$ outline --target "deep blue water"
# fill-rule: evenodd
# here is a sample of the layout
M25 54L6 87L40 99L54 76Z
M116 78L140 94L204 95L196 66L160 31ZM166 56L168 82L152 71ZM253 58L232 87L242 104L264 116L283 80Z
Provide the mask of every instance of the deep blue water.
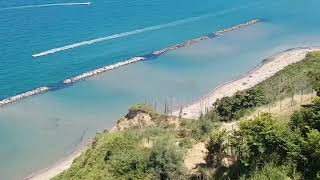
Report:
M291 47L310 45L320 45L320 25L318 8L320 4L318 0L281 0L277 1L227 0L182 1L156 0L145 1L141 0L126 1L122 0L95 1L89 6L55 6L8 10L3 8L37 4L65 3L61 1L31 1L13 0L8 2L0 1L0 99L38 87L58 83L69 77L109 64L136 56L147 54L156 50L235 25L257 17L266 20L262 23L203 42L198 45L177 50L154 60L139 63L112 71L67 88L26 99L0 109L0 179L18 179L49 165L65 155L78 145L84 130L86 141L93 137L96 132L110 127L125 113L127 108L132 104L145 101L163 103L165 98L172 96L176 104L190 103L220 84L241 75L255 66L263 59ZM31 55L51 49L93 39L145 28L150 26L164 27L158 29L55 53L34 59ZM167 23L186 21L167 27Z

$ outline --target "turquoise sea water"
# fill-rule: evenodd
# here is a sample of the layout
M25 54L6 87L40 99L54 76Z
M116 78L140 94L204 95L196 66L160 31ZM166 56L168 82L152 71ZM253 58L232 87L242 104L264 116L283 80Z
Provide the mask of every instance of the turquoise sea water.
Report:
M197 45L177 50L153 60L142 62L114 70L66 88L22 100L0 109L0 179L20 179L33 172L48 166L73 150L76 146L89 140L97 132L110 127L125 113L130 105L140 102L157 102L160 106L165 100L172 97L175 105L189 103L205 94L218 85L234 78L246 72L258 64L261 60L286 49L297 46L320 45L320 13L317 8L320 4L317 0L280 0L276 2L244 0L234 1L228 0L200 1L135 0L130 2L121 0L95 1L89 6L63 6L41 7L8 10L4 8L35 4L65 3L61 1L29 1L16 0L8 2L0 2L0 99L34 88L58 83L69 77L109 64L136 56L141 55L215 31L223 29L256 18L264 19L264 22L205 41ZM158 29L55 53L34 59L31 55L51 49L93 39L150 27L158 25ZM168 22L184 22L168 26Z

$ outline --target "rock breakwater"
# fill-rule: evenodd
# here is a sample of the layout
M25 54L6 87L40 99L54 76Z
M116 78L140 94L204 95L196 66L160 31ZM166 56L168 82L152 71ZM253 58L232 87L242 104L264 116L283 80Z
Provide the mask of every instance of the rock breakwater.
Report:
M134 58L124 61L116 63L117 64L110 65L94 70L87 72L84 73L75 77L71 78L65 80L64 83L67 84L73 83L87 78L92 76L100 74L104 72L112 70L123 66L138 62L138 61L142 61L146 59L147 58L141 57L134 57Z
M7 98L0 101L0 107L1 107L8 104L16 101L19 100L26 98L30 96L32 96L49 91L49 88L47 87L42 87L35 89L31 91L26 92L18 95Z

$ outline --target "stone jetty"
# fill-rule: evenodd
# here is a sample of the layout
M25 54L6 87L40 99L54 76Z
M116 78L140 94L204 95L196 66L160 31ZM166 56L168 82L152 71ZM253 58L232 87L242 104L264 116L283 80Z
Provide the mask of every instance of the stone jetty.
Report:
M229 28L219 31L194 39L187 41L183 43L179 44L156 51L150 54L152 58L157 57L174 50L192 45L196 44L204 40L210 39L238 29L244 28L251 25L255 24L261 21L262 20L257 19L253 19L245 23L240 24L233 27ZM141 61L149 59L148 55L144 56L131 58L131 59L116 63L112 65L108 65L104 67L87 72L84 73L80 75L67 79L63 81L63 84L71 84L84 79L118 68L124 66ZM13 102L19 100L45 92L53 88L45 87L41 87L34 90L30 91L14 96L4 99L0 101L0 107L1 107L8 104Z
M66 84L74 83L81 80L85 79L92 76L100 74L104 72L112 70L120 67L134 63L145 60L147 58L141 57L134 57L134 58L124 61L116 63L116 64L106 66L92 71L86 72L82 74L72 78L67 79L63 82Z
M174 50L192 45L196 44L204 40L210 39L217 36L220 36L228 32L234 31L257 23L261 21L262 20L256 19L240 24L236 26L222 30L217 32L211 33L205 36L204 36L184 42L185 43L178 44L174 46L168 47L164 49L153 52L151 55L157 57ZM116 68L134 63L148 59L146 55L141 57L135 57L131 59L124 61L111 65L106 66L92 71L86 72L80 75L67 79L62 82L65 84L70 84L90 77L96 75L100 74L104 72L112 70Z
M26 92L18 95L7 98L0 101L0 107L1 107L8 104L16 101L19 100L26 98L30 96L33 96L47 91L50 89L47 87L42 87L35 89L31 91Z
M201 41L209 39L213 37L220 36L228 32L234 31L238 29L242 29L243 28L257 23L261 21L262 20L256 19L240 24L236 26L222 30L217 32L211 33L206 36L198 37L200 38L193 39L177 45L165 48L161 50L156 51L151 54L158 56L160 56L161 55L177 49L185 47L199 43Z

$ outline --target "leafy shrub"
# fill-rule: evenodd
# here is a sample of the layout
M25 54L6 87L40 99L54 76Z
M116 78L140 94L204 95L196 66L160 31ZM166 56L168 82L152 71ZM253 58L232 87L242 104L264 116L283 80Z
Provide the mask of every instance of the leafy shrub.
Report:
M292 116L290 120L290 125L291 129L298 129L305 135L311 129L318 129L316 130L320 131L320 98L316 98L313 102L313 104L311 104L303 108L299 111L295 112Z
M166 180L167 179L180 179L184 176L183 154L174 143L167 138L162 138L164 139L159 139L154 145L151 150L149 159L148 166L156 179Z
M118 133L108 134L104 133L97 136L95 144L86 151L85 153L75 160L70 169L56 177L53 179L63 179L67 180L71 179L75 179L79 180L84 179L88 179L92 180L99 179L140 179L147 176L148 149L141 146L137 146L140 139L135 133L127 132L122 133Z
M294 132L291 132L287 127L276 124L269 114L265 114L251 121L246 121L240 124L240 130L235 133L233 137L233 146L238 148L238 157L241 162L246 166L251 167L255 167L260 164L267 162L274 161L272 162L282 163L291 158L291 155L294 155L297 150L298 154L300 150L298 145L299 141L299 136L297 137Z
M251 173L251 174L249 177L243 176L239 179L244 180L284 180L288 179L297 180L302 179L301 175L300 174L295 172L291 167L285 166L278 166L273 163L268 163L270 164L266 164L262 169L258 169Z
M193 120L185 121L184 127L191 131L190 133L189 133L192 138L198 141L201 140L203 140L208 137L208 136L212 131L218 127L220 123L215 119L212 120L207 118L208 117L202 117L201 119L197 120Z
M227 153L225 152L227 148L227 146L225 143L227 139L227 132L224 130L220 132L216 132L211 135L207 144L206 147L208 151L208 154L206 158L206 161L209 166L216 167L220 166L220 165L222 158L226 157L227 155Z
M314 129L310 129L304 134L298 129L291 129L286 126L277 124L268 114L263 114L262 116L253 120L248 120L241 123L239 129L232 134L226 135L224 131L211 136L207 146L208 153L207 160L207 165L212 165L218 169L215 176L220 178L218 173L223 174L225 178L235 179L239 178L241 174L248 174L244 177L249 177L251 171L252 178L258 177L262 179L275 179L283 177L298 178L295 173L295 168L306 179L314 179L319 176L320 168L320 134L318 130ZM227 157L233 157L238 161L229 168L221 168L221 160ZM273 163L278 167L272 167L264 166L269 163ZM284 171L283 167L287 167L289 171Z
M237 92L236 94L230 97L224 97L221 99L216 101L213 105L217 113L222 119L223 120L228 121L238 119L243 116L246 111L253 108L266 103L266 99L265 99L264 95L260 89L256 88L257 89L250 89L246 91Z
M302 145L302 150L301 154L302 158L300 158L297 164L298 170L303 173L305 178L308 179L313 179L317 177L317 175L319 180L320 166L320 132L317 130L311 130L307 135L306 139L305 140Z

